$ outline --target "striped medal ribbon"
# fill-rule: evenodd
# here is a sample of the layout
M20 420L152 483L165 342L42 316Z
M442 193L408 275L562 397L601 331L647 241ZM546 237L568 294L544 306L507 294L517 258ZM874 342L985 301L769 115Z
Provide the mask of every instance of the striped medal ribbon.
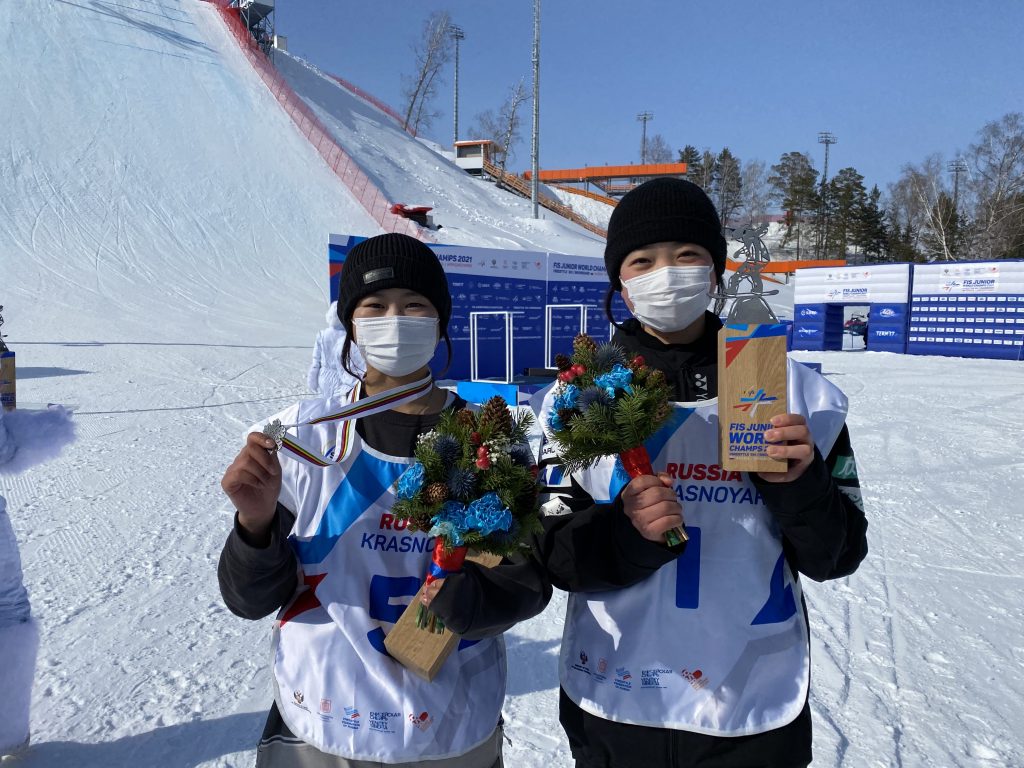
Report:
M434 383L429 374L421 380L385 391L363 399L358 399L359 387L353 387L348 404L333 412L298 424L283 424L277 419L265 426L261 432L275 441L284 456L315 466L323 468L341 462L349 455L353 442L352 437L356 419L388 410L421 397ZM323 458L317 450L311 449L295 437L287 434L287 430L307 425L316 425L333 421L343 421L334 455L331 460Z

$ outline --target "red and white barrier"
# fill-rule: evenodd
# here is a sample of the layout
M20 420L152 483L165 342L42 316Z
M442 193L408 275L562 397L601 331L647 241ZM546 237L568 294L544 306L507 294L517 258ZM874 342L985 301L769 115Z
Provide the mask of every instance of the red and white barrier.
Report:
M404 233L425 241L432 241L431 237L420 227L408 219L391 213L391 204L383 193L340 145L322 122L288 84L259 47L241 19L238 9L230 7L229 0L206 0L217 9L227 28L257 73L299 130L309 141L336 175L384 231Z

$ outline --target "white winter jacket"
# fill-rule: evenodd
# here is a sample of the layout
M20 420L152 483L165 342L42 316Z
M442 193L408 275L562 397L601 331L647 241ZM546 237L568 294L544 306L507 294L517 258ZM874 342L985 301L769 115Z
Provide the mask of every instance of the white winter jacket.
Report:
M313 351L312 361L307 377L307 384L310 390L322 396L330 396L342 390L348 390L359 381L342 368L341 358L342 350L346 337L346 333L337 314L337 302L332 302L326 315L327 327L318 332ZM350 350L350 368L359 375L365 372L365 364L357 346L353 344Z

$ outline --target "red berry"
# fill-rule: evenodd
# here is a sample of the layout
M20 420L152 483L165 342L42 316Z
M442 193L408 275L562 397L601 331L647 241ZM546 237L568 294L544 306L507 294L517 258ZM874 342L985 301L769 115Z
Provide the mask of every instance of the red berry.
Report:
M477 459L475 463L477 468L485 470L491 468L491 463L488 457L486 455L482 457Z
M632 363L633 368L639 368L645 366L645 361L642 355L638 355L633 358Z
M565 383L570 383L574 380L575 376L571 368L570 370L564 371L558 374L558 379Z
M481 445L477 450L477 458L483 458L488 457L488 453L487 448Z
M586 371L585 367L580 364L574 364L570 369L571 372L577 376L584 374Z
M471 443L475 445L479 445L482 441L482 437L479 432L473 431L470 436Z

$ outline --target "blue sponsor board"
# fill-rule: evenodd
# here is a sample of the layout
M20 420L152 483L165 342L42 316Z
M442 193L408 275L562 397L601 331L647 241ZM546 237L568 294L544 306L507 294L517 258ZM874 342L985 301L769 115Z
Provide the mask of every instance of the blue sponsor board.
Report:
M437 245L432 247L447 273L453 306L449 329L453 350L452 363L445 376L463 380L470 377L471 347L470 342L471 312L512 313L507 317L500 314L481 315L477 320L476 352L478 359L478 379L516 377L526 366L539 366L543 348L546 253ZM506 360L507 329L510 325L513 337L511 361ZM432 366L437 372L444 359L441 349Z
M452 345L452 361L446 372L447 350L442 342L430 365L436 376L467 380L470 376L470 312L511 313L508 319L500 314L486 314L477 318L478 378L512 378L524 368L541 366L544 329L544 311L547 259L547 253L428 244L440 260L448 279L453 307L448 329ZM366 237L331 234L328 246L331 300L337 300L341 269L348 251ZM512 332L511 371L506 358L507 327L510 323Z
M793 339L794 321L790 320L780 320L780 324L785 325L786 345L787 352L793 350Z
M604 311L604 302L609 286L603 259L549 254L545 298L548 306L545 311L551 358L557 353L570 354L573 337L584 329L598 342L609 341L612 329ZM630 315L617 293L612 304L613 315L618 322ZM580 321L585 314L585 324ZM554 364L549 359L545 364Z
M907 330L908 340L907 351L912 354L941 355L1019 360L1024 358L1024 294L956 294L936 293L915 295L912 299Z
M899 353L905 353L907 349L907 335L908 313L906 304L879 304L871 304L868 319L868 327L867 348L873 351L885 351Z
M332 302L338 299L341 269L348 253L354 245L368 238L351 235L332 235L329 238L328 250L329 272L329 295Z
M794 309L794 321L791 348L795 350L809 350L814 351L841 350L843 346L843 305L829 303L796 305Z

